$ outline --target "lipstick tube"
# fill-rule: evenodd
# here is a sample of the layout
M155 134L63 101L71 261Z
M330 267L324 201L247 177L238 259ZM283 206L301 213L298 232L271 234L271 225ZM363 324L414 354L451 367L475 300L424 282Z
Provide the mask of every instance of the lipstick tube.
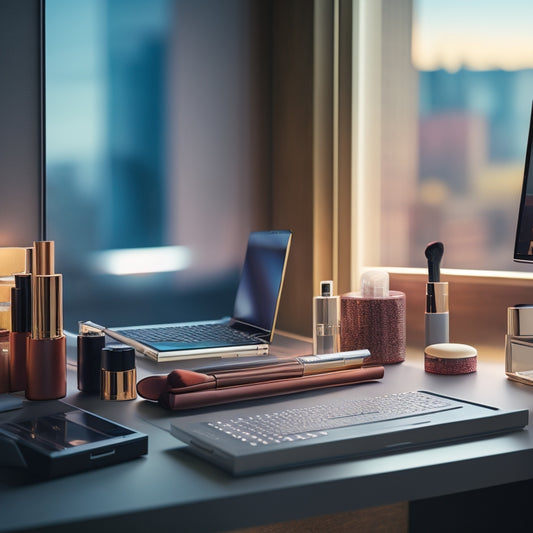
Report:
M17 274L15 277L15 287L12 288L11 295L11 303L12 325L9 339L10 345L9 363L10 377L10 391L12 392L25 390L26 386L27 341L31 334L31 275L27 274Z
M448 291L448 282L428 282L426 288L425 336L425 346L449 342L449 314Z
M66 395L66 341L63 331L62 286L62 275L53 273L54 263L54 248L52 240L33 243L35 248L32 279L32 326L31 336L28 340L27 359L27 380L26 397L31 400L48 400L61 398Z

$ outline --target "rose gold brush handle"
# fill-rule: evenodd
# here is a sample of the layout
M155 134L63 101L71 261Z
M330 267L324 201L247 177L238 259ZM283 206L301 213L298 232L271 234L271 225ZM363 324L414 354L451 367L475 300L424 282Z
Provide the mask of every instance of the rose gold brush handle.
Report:
M230 372L212 373L216 380L217 388L234 386L272 380L299 377L303 375L303 366L297 361L293 361L271 367L267 366L263 367L251 368Z

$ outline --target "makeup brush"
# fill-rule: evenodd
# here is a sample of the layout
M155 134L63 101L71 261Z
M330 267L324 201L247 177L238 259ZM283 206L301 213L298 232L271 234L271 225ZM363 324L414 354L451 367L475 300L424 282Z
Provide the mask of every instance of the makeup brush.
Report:
M246 368L232 371L228 370L209 374L182 369L177 369L171 372L166 376L151 376L143 379L137 385L137 392L144 398L156 400L165 392L170 392L178 394L210 389L216 389L289 378L292 378L362 367L363 359L371 355L368 350L354 350L354 351L298 357L276 365Z
M442 242L432 242L427 245L425 251L425 255L427 259L428 269L428 282L440 282L440 265L443 255L444 247Z
M425 339L425 346L449 342L449 324L448 301L448 282L440 282L440 264L443 256L444 248L442 242L430 242L425 249L425 255L427 259L428 269L428 281L426 285Z

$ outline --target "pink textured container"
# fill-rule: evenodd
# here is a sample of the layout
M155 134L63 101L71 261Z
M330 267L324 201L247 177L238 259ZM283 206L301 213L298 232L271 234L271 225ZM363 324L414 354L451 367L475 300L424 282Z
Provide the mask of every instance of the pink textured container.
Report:
M341 351L347 351L359 349L368 349L372 355L365 360L365 364L390 364L404 362L406 353L406 302L405 293L398 291L390 291L388 297L363 297L358 293L354 292L341 295L341 324L340 339Z
M463 344L447 343L435 344L426 347L424 355L424 367L426 372L445 375L455 375L471 373L477 371L477 350L471 346Z

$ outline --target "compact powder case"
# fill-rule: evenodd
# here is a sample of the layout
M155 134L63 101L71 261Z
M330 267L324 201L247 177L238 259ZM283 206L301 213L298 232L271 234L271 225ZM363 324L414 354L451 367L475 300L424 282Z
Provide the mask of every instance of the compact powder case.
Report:
M436 374L451 375L465 374L477 371L477 351L474 347L464 344L448 343L432 344L425 348L424 359L424 363L425 371Z

